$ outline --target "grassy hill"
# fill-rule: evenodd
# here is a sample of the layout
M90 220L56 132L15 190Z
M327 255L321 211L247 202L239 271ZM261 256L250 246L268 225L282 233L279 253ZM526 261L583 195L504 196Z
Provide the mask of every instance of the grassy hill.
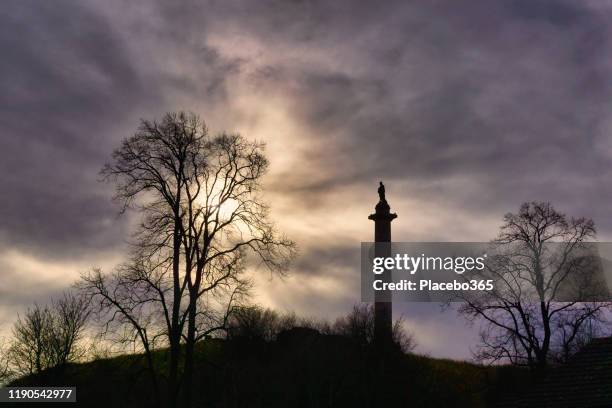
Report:
M369 346L360 345L349 338L337 335L325 335L310 331L290 330L273 341L252 340L239 338L231 340L210 339L198 343L196 367L198 372L194 393L198 406L217 407L363 407L386 406L427 407L487 407L502 394L527 380L527 373L514 367L488 367L462 362L432 358L393 351L382 355ZM125 355L120 357L70 365L60 371L49 371L37 376L26 377L12 382L13 386L52 385L76 386L79 407L154 407L153 394L143 357L139 355ZM155 356L161 370L164 370L165 351L158 351Z

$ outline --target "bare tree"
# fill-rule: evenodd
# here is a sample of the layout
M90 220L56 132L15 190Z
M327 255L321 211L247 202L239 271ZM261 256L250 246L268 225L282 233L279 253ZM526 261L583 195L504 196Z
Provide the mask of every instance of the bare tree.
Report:
M52 366L57 367L81 359L85 354L85 350L79 347L79 343L81 339L90 314L89 301L86 297L76 295L70 292L66 292L62 297L57 300L53 300L51 307L53 320L49 340L50 355L49 359Z
M33 309L28 309L23 317L19 316L13 328L13 338L9 350L10 365L17 373L25 375L39 373L46 369L64 366L68 363L78 360L83 352L77 347L89 315L87 299L66 292L63 297L47 306L34 305Z
M281 314L271 309L254 306L245 306L236 308L229 318L227 329L227 337L230 339L237 338L258 339L256 340L270 341L274 340L280 332L302 325L296 316L292 313Z
M261 179L268 167L262 144L248 141L241 136L222 134L211 138L204 123L194 113L168 113L161 121L143 121L135 135L125 140L113 155L113 162L105 166L102 173L105 178L116 183L116 198L122 202L124 209L133 208L142 213L142 223L133 243L131 259L109 280L98 272L85 276L82 286L101 301L100 306L110 314L110 320L131 326L130 330L146 349L154 342L160 340L169 346L168 398L171 406L177 403L181 384L186 406L190 406L195 342L225 327L229 312L247 294L250 283L245 273L247 261L263 263L270 271L283 272L294 254L294 243L276 233L268 217L268 209L261 199ZM184 342L184 355L180 354Z
M42 307L36 304L32 309L28 309L23 317L19 315L13 327L12 333L13 339L10 349L11 362L17 373L25 375L39 373L46 369L51 367L50 356L50 343L48 337L51 332L52 320L51 310L47 307Z
M585 341L604 317L604 311L611 304L587 300L602 300L602 294L596 292L601 289L592 271L598 271L591 245L587 241L595 237L595 228L592 220L584 218L568 218L555 210L551 203L524 203L517 214L510 213L506 215L498 237L493 243L495 254L489 260L485 275L496 283L493 291L463 298L459 311L469 319L478 322L481 328L481 343L475 353L476 358L482 361L497 361L502 360L539 369L544 368L552 359L566 357L573 352L580 343Z
M362 303L354 306L352 311L348 315L338 318L331 327L331 333L343 335L351 338L363 345L374 344L374 305ZM403 352L411 352L417 346L413 336L406 330L402 319L398 319L393 323L392 336L393 343L397 345Z

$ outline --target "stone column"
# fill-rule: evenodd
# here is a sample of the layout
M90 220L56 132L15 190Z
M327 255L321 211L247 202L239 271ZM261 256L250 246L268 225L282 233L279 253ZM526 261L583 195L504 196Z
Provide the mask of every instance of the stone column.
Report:
M375 246L375 257L387 257L391 256L391 221L398 216L394 213L390 213L390 207L385 198L385 188L381 181L378 191L379 195L379 201L375 207L375 213L367 217L375 222L375 228L374 239L377 244ZM374 340L377 346L383 346L390 343L392 339L392 310L391 293L388 291L377 291L375 294L375 327ZM385 282L391 282L391 271L386 271L379 277Z

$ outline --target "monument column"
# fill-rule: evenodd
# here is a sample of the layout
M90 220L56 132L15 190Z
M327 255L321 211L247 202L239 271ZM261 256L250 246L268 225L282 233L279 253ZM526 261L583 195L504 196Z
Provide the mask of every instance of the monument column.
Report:
M385 198L385 187L381 181L378 189L379 201L375 207L375 213L367 217L375 222L375 231L374 236L376 257L391 257L391 221L398 216L394 213L390 213L390 207ZM383 345L390 344L392 340L392 310L391 293L388 291L377 291L375 294L375 316L374 341L378 346ZM391 271L386 271L379 277L385 282L391 282Z

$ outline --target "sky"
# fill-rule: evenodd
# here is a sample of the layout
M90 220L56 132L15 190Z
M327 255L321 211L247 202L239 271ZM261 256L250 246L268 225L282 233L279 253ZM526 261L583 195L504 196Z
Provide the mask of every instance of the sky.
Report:
M112 186L100 182L98 173L120 141L134 133L140 119L155 119L169 111L187 110L200 114L212 132L234 132L265 143L271 166L263 187L278 228L298 243L300 252L287 277L280 279L255 270L254 302L305 316L332 318L347 313L359 299L359 243L373 239L373 223L367 219L377 201L378 180L385 181L389 204L399 217L392 223L394 241L487 241L495 237L505 212L516 211L523 201L549 201L567 215L592 217L601 241L612 240L612 110L612 6L602 1L527 0L335 1L63 1L8 0L0 11L0 188L0 333L7 333L18 312L58 294L94 265L109 271L125 258L126 242L137 220L134 214L118 216L119 206L111 200ZM441 312L436 304L396 304L394 311L415 335L420 353L468 360L478 334L451 311Z

